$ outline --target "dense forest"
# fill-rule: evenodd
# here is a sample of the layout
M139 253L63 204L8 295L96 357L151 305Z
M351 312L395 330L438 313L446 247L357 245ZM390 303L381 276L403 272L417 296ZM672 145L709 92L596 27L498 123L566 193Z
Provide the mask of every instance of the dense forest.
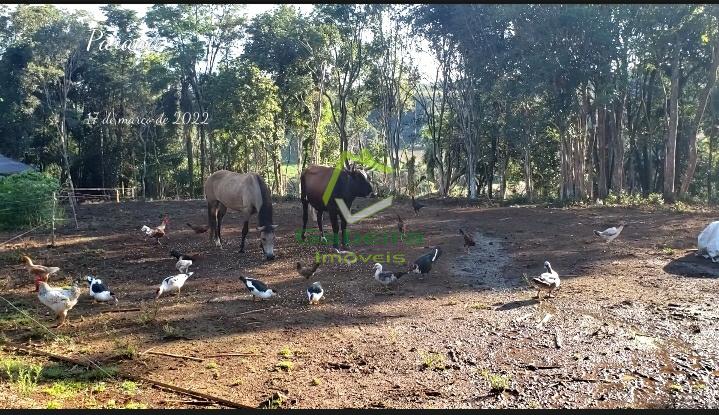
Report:
M715 88L719 61L719 5L317 5L307 15L286 4L248 20L242 5L158 5L151 6L143 17L118 5L103 5L104 21L96 22L85 12L69 13L51 5L0 6L0 153L56 175L65 187L136 187L141 198L201 197L203 180L216 169L261 172L277 196L298 194L298 173L309 164L334 164L344 149L358 154L365 149L394 169L388 173L371 173L380 191L400 195L432 195L492 199L586 201L625 193L645 197L657 193L667 200L718 201L719 173L716 151L719 138L719 88ZM421 43L436 60L431 77L421 76L413 51Z

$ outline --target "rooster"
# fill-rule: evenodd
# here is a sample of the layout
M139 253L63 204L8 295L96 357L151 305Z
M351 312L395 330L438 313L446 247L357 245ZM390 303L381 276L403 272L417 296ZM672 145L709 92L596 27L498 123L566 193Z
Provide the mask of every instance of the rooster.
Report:
M186 223L187 226L193 230L196 234L200 234L204 233L208 231L209 227L208 225L203 225L197 226L193 225L190 223Z
M74 281L73 286L69 288L51 287L45 281L37 280L38 288L38 298L40 302L55 312L58 322L55 328L60 327L65 323L68 311L72 309L77 303L82 291L78 284L78 281Z
M157 243L161 245L160 239L166 236L166 226L170 222L168 217L164 216L161 224L155 228L151 228L145 225L140 230L145 233L145 235L156 239Z
M464 244L465 250L468 254L469 252L469 247L472 246L472 247L477 245L473 237L460 228L459 233L463 236L464 240Z
M25 264L25 266L29 273L34 277L35 281L35 291L37 292L39 288L38 283L41 280L45 282L49 281L49 276L58 272L61 269L57 267L50 267L34 264L29 256L23 256L22 260Z

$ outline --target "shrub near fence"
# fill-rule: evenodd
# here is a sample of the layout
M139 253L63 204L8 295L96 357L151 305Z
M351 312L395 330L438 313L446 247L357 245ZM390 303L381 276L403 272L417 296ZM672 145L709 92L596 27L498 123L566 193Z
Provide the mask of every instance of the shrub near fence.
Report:
M26 172L0 178L0 229L15 229L27 226L37 226L45 223L49 224L53 215L53 193L58 193L60 188L58 180L50 175L37 172ZM59 206L55 210L55 217L60 217Z

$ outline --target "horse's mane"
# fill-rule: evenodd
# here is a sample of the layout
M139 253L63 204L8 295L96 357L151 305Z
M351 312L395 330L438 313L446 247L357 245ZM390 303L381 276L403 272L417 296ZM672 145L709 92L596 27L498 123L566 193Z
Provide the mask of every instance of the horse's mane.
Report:
M272 202L271 195L269 189L264 180L260 175L256 174L255 175L257 179L261 194L262 204L258 212L258 223L260 227L272 225Z

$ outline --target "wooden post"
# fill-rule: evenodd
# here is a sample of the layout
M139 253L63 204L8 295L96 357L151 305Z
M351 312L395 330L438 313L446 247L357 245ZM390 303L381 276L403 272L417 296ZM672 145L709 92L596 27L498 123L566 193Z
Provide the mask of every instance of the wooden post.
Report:
M53 192L53 203L51 219L51 224L52 228L51 233L51 247L55 247L55 213L57 201L56 192Z
M120 202L119 189L115 188L115 193L116 203L119 203Z

